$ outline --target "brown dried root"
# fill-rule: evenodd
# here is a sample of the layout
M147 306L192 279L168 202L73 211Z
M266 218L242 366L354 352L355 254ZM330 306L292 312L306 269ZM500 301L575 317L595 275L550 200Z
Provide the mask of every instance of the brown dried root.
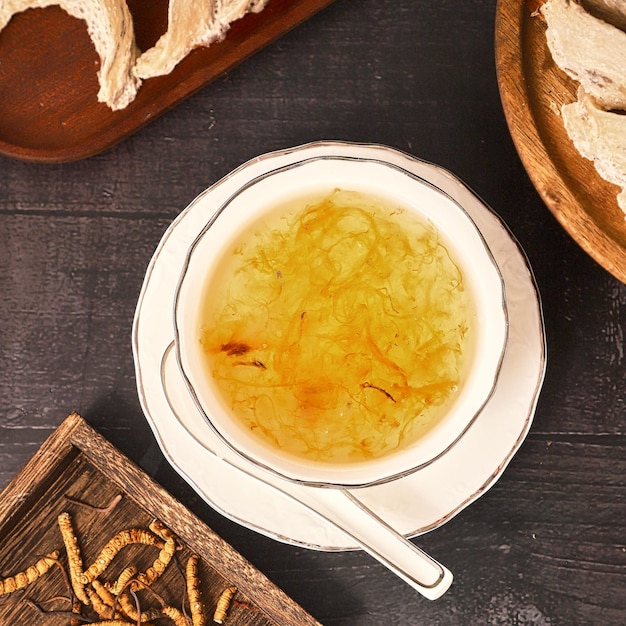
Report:
M70 603L73 603L76 599L74 595L70 579L67 570L61 561L57 558L52 558L52 554L48 555L48 556L58 568L60 572L64 582L66 590L68 591Z
M16 574L0 580L0 596L24 588L39 578L44 574L58 561L59 551L54 551L40 559L33 565L28 567L27 569Z
M87 581L84 578L82 559L78 542L69 513L63 512L58 517L58 524L66 549L71 584L77 598L84 604L89 605L89 600L84 588Z
M71 621L70 624L76 618L81 618L79 623L83 624L87 620L73 611L57 610L47 610L29 598L25 598L23 602L30 607L41 616L49 616L49 615L70 617Z
M163 549L163 542L157 535L150 531L139 528L132 528L120 532L109 540L99 555L94 562L84 573L81 580L85 584L90 583L102 574L118 553L125 547L132 544L140 544L156 546Z
M215 611L213 616L213 620L215 623L222 624L226 618L229 609L234 595L237 591L237 586L230 586L223 591L218 599Z
M65 586L70 596L66 599L70 601L71 606L69 626L81 626L85 621L81 613L82 609L81 601L76 597L67 570L61 561L54 558L54 562L60 570ZM56 598L48 598L48 601L52 601ZM58 599L64 598L64 596L59 596ZM56 610L54 614L59 614Z
M100 507L83 501L72 497L68 495L64 495L64 498L75 505L83 507L102 513L108 513L112 511L123 498L123 494L118 494L111 500L109 504L104 507Z
M135 591L139 589L144 589L155 597L163 607L166 603L164 598L148 586L134 578L133 576L137 571L137 567L130 566L121 573L113 587L117 590L115 594L109 589L103 586L102 593L108 595L104 596L106 602L112 599L114 608L120 606L120 613L138 625L146 626L150 626L150 621L162 617L160 609L150 608L145 611L141 611L140 603Z
M204 609L204 605L201 598L200 583L198 572L199 556L193 553L187 562L185 576L186 574L186 584L193 626L205 626L206 623Z

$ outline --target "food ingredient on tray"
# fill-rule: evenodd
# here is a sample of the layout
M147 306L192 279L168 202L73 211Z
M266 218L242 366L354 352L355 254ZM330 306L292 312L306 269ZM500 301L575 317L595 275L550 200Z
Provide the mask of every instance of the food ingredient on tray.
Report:
M202 602L199 584L198 564L199 560L198 555L193 554L188 559L185 573L186 577L187 590L193 626L204 626L205 622L205 616L204 606Z
M69 513L63 512L58 517L58 524L66 550L70 579L75 596L84 604L89 605L89 599L85 589L86 580L84 580L83 569L83 563L77 537L74 530L72 521Z
M153 533L143 529L137 528L132 528L120 532L110 539L92 565L85 571L81 577L84 585L92 582L105 571L108 566L121 549L132 544L140 544L156 546L163 550L163 541Z
M149 586L164 572L178 548L178 538L159 522L153 522L149 525L151 530L159 534L165 539L165 543L163 547L160 551L152 566L147 569L144 575L138 575L138 581Z
M626 121L623 113L626 109L626 33L620 27L626 26L626 3L612 0L584 0L580 3L568 0L546 0L538 10L547 23L546 40L554 61L568 76L579 83L578 101L564 104L561 110L566 131L579 153L593 162L599 174L607 181L622 187L622 191L616 196L618 204L626 216Z
M70 15L86 22L87 29L100 60L100 67L98 71L99 88L98 99L115 111L127 106L135 97L141 81L134 75L133 70L139 51L136 45L132 18L125 0L1 0L0 5L0 31L5 27L13 15L30 8L42 8L54 5L58 5Z
M614 25L623 30L626 30L626 7L623 0L582 0L583 6L592 14L601 19Z
M29 598L23 600L41 615L50 613L71 615L72 623L106 624L110 626L126 626L134 624L148 624L152 621L165 616L181 626L205 626L207 611L201 596L199 567L200 557L196 554L190 555L184 568L180 568L185 581L185 597L180 608L168 603L152 586L173 560L177 552L184 549L183 544L173 532L158 520L153 520L148 529L132 528L120 531L107 542L91 565L84 571L79 539L71 514L65 510L57 517L58 525L66 551L69 576L59 558L59 551L53 551L22 572L0 580L0 596L24 588L37 580L56 564L62 571L70 596L65 599L71 603L71 611L46 610ZM160 553L144 574L133 564L126 566L114 581L105 581L101 579L113 561L125 547L140 544L158 548ZM215 621L221 624L225 619L237 589L230 585L221 594L216 602ZM158 606L141 607L138 591L146 592L158 601ZM83 608L88 611L92 610L100 621L95 621L83 612ZM60 596L49 600L61 600Z
M594 162L597 171L604 179L621 187L622 190L617 197L620 206L626 214L626 115L612 111L607 111L599 107L592 97L579 87L577 101L562 106L562 116L567 133L582 156Z
M33 565L28 567L26 570L0 580L0 595L7 594L26 587L31 583L37 580L51 568L55 563L59 556L59 551L54 551L41 558Z
M623 63L626 56L626 33L615 26L595 17L581 5L569 0L548 0L540 9L547 23L546 40L555 63L574 80L580 83L585 92L592 96L603 109L622 109L626 107L626 68ZM626 16L626 3L623 10Z
M249 12L260 12L269 0L170 0L168 7L168 28L153 47L143 52L137 48L133 18L125 0L1 0L0 5L0 31L4 28L15 14L26 10L58 5L70 15L86 22L87 29L100 60L98 101L105 104L114 111L126 108L135 98L143 80L168 73L195 48L209 45L224 38L233 22Z
M162 610L163 615L167 616L174 622L175 626L188 626L188 622L184 614L178 608L171 606L164 606Z
M122 499L122 494L118 494L114 497L111 500L107 505L102 507L96 506L91 504L69 496L65 494L64 499L77 505L92 510L97 511L101 513L108 513L112 511Z
M159 39L154 46L146 51L138 58L134 71L137 77L144 79L169 73L190 51L198 47L209 45L224 38L232 22L249 12L259 12L267 5L267 0L170 0L168 7L168 29Z
M48 571L24 588L0 594L0 625L5 626L80 626L114 620L125 626L137 626L137 622L124 618L117 595L126 591L137 611L136 595L140 611L154 616L154 626L174 624L163 612L163 606L175 606L186 618L185 626L193 626L184 568L191 555L197 554L198 589L202 592L206 625L211 624L213 612L223 588L236 584L240 591L233 600L225 625L234 624L297 626L319 624L220 537L88 425L78 414L72 412L0 495L0 580L13 577L56 549L59 554ZM149 568L160 551L159 547L135 544L121 550L104 573L85 588L96 593L113 611L101 617L89 606L76 601L69 578L67 557L58 525L58 515L64 511L69 513L85 567L93 563L109 540L122 529L137 528L148 530L152 519L165 522L166 528L153 524L161 533L178 537L180 546L164 572L150 588L140 585L136 591L131 588L138 573ZM112 588L129 566L124 585L114 593Z
M222 624L225 620L233 598L237 591L237 586L230 586L222 592L217 602L216 608L214 613L213 620L215 623Z

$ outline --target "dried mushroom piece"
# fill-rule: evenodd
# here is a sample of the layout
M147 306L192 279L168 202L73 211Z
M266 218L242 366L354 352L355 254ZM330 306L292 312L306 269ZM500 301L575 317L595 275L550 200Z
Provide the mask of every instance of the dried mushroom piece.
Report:
M607 181L621 187L616 199L626 218L626 116L620 113L602 110L588 94L581 87L578 91L578 97L577 101L562 106L562 115L565 128L574 145L581 155L592 162L600 176Z
M169 74L179 62L195 48L207 46L224 38L232 22L250 12L260 12L269 0L170 0L168 7L168 28L153 47L142 53L136 43L133 19L125 0L0 0L0 31L4 28L15 14L30 8L43 8L54 5L59 6L70 15L86 22L88 32L100 59L98 100L114 111L126 108L135 98L143 79Z
M145 51L137 60L134 70L135 75L141 80L170 73L179 62L189 54L193 49L209 45L224 38L232 22L250 12L260 12L265 6L268 0L205 0L201 2L194 0L170 0L168 8L168 28L153 47Z
M581 0L581 3L587 11L596 17L616 26L622 30L626 30L626 5L623 0Z
M584 0L580 3L567 0L547 0L541 6L540 11L547 24L546 41L555 64L572 79L578 82L577 100L561 106L561 114L566 132L581 156L592 161L598 174L607 181L622 188L617 194L617 203L626 217L626 126L624 112L626 108L626 72L623 61L626 56L626 32L620 27L626 25L626 3L612 0Z
M595 17L584 9L580 4L567 0L547 0L542 6L540 10L547 23L546 40L554 61L569 77L578 82L589 95L604 109L626 109L626 74L623 61L626 56L626 33L615 26Z
M135 40L133 21L125 0L1 0L0 5L0 31L5 27L13 15L30 8L42 8L54 5L58 5L70 15L86 22L88 32L100 59L98 101L103 102L113 110L123 109L134 99L141 82L132 70L139 52Z

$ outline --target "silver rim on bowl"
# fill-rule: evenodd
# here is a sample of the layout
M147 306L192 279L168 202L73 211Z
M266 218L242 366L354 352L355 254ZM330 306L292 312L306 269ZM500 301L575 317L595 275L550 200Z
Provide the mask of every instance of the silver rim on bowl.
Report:
M410 474L432 463L452 449L469 429L494 393L508 341L508 316L504 281L499 268L482 234L472 218L467 212L455 199L435 185L397 165L381 160L345 155L323 155L306 158L272 170L248 181L235 192L213 212L188 249L180 277L176 287L174 303L174 332L177 362L183 379L192 397L197 408L212 431L233 451L248 461L284 478L298 483L322 487L362 487L391 481ZM205 410L190 379L181 350L181 334L177 313L180 306L181 291L194 252L203 238L218 218L239 195L262 180L307 164L326 160L369 162L390 168L430 188L445 197L456 206L473 226L490 261L490 266L499 278L502 297L500 303L504 320L504 336L491 385L480 404L468 419L463 428L451 442L431 458L401 471L371 480L356 482L335 482L312 480L304 480L282 472L239 449L215 425Z

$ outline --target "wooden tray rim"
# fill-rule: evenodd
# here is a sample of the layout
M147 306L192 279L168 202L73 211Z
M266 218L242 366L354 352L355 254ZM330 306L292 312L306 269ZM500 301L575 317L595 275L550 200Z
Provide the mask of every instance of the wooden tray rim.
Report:
M29 147L0 138L0 154L25 161L49 163L64 163L88 158L111 148L141 129L247 59L333 2L335 0L269 0L268 5L258 13L251 12L232 23L225 39L210 46L193 50L167 75L148 79L140 89L136 99L124 109L114 112L109 111L104 104L98 105L115 122L92 134L80 144L69 143L60 147ZM149 82L151 91L159 94L156 99L142 98L142 90ZM89 116L84 115L85 129L89 129Z
M532 16L526 0L498 0L496 9L495 32L495 54L498 83L505 116L516 148L527 173L545 204L560 224L585 252L621 282L626 283L626 248L605 232L586 210L582 201L568 187L546 146L546 140L539 131L534 117L535 113L527 91L528 86L523 67L523 30L530 19L540 19ZM538 153L543 160L543 172L539 172L536 164ZM524 133L518 132L516 122L524 127ZM605 186L611 184L598 178L598 184ZM517 19L512 21L509 17L517 10Z
M320 626L317 621L225 541L91 427L76 413L71 413L47 439L19 473L14 477L0 494L0 531L15 524L29 513L33 499L37 499L39 488L43 479L61 471L78 455L82 454L88 462L150 514L159 519L172 529L190 549L194 551L226 579L232 579L235 572L237 587L277 624L297 626ZM109 458L114 460L116 470L113 474Z

